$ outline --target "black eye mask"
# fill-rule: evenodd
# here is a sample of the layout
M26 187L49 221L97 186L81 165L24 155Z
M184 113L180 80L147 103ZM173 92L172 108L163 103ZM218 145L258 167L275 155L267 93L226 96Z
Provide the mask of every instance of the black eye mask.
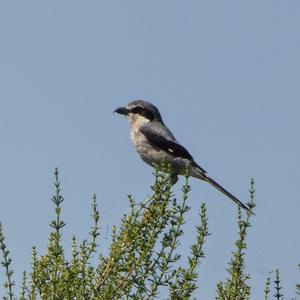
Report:
M147 110L140 106L137 106L131 109L131 111L132 113L141 115L142 116L146 118L151 121L154 119L154 116L152 112L148 110Z

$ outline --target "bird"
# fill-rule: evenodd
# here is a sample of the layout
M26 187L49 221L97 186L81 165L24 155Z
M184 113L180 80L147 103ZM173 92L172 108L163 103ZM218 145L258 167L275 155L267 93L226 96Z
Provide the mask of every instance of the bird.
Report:
M115 113L126 116L130 125L130 137L133 145L139 155L143 161L152 167L158 167L164 160L170 167L170 175L173 185L178 181L178 175L185 175L188 170L188 175L209 183L215 188L224 194L230 199L234 201L237 205L246 210L247 212L252 213L251 209L213 179L207 175L207 171L197 164L193 157L184 146L180 144L172 133L165 124L157 107L148 101L140 100L135 100L128 103L127 107L119 107L113 112Z

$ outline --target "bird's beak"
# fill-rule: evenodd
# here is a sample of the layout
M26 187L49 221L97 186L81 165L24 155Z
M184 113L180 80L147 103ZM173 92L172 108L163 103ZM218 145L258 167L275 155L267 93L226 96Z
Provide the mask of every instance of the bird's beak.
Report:
M129 110L125 107L122 107L118 108L113 112L116 113L124 115L128 115L130 111L131 110Z

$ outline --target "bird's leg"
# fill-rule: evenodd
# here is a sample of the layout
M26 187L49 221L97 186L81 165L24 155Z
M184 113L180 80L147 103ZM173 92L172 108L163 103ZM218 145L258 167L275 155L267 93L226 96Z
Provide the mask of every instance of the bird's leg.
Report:
M175 174L171 174L170 177L172 184L173 185L175 185L176 184L178 180L178 176Z

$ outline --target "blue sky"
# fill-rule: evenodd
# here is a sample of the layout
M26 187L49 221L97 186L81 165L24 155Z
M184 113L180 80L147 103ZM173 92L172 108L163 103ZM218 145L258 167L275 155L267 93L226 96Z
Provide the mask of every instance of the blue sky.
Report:
M63 216L68 225L64 231L66 246L70 245L72 234L86 239L90 224L90 206L92 194L97 192L102 221L101 249L105 251L111 226L119 223L120 217L128 211L126 195L131 192L137 200L143 200L150 191L152 180L151 169L139 160L130 142L127 121L112 114L114 109L138 98L149 100L159 107L165 121L180 142L186 146L198 162L210 175L243 200L247 200L249 178L255 177L257 210L248 239L247 270L251 275L254 299L262 298L264 282L270 271L278 267L281 271L284 294L289 298L294 296L294 285L300 281L297 265L300 261L299 211L300 95L300 33L300 1L179 1L175 0L155 1L3 1L0 5L0 88L1 178L0 217L11 253L17 283L23 270L29 270L31 247L36 245L41 255L45 250L53 208L50 199L53 193L53 169L59 166L64 197ZM188 216L187 233L181 244L187 248L194 238L193 231L198 221L200 202L205 202L208 208L210 235L206 245L207 256L201 266L197 298L213 299L215 295L215 284L226 277L225 271L236 237L236 209L232 202L208 185L191 179L192 190L189 204L193 207ZM180 193L181 179L173 192Z

